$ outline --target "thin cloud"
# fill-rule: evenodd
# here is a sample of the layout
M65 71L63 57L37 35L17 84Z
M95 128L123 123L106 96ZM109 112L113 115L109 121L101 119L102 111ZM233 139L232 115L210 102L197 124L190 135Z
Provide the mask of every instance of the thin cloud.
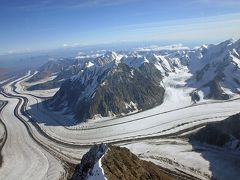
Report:
M136 0L90 0L65 0L40 0L42 1L36 0L32 0L34 1L18 1L12 2L6 1L2 3L2 8L10 9L27 10L32 10L52 9L62 8L64 9L73 8L77 8L96 7L115 6L122 4L131 3L129 2L138 1Z
M221 36L221 39L236 38L240 38L240 27L237 25L240 24L240 14L228 14L230 15L225 15L209 17L188 19L172 21L163 22L159 23L150 23L138 24L126 26L121 26L113 28L105 29L98 28L97 33L93 30L87 33L96 35L96 36L90 38L87 35L79 34L82 38L81 40L89 43L90 44L96 41L99 43L108 41L104 38L107 31L112 43L113 42L119 42L125 39L128 39L128 41L142 41L165 40L195 40L199 39L206 40L218 40ZM103 35L99 38L96 34L99 34L99 33ZM220 29L217 32L216 29ZM85 37L86 35L87 39Z
M209 5L220 6L224 7L225 6L235 6L240 5L240 1L238 0L195 0L190 3L197 4L204 4Z

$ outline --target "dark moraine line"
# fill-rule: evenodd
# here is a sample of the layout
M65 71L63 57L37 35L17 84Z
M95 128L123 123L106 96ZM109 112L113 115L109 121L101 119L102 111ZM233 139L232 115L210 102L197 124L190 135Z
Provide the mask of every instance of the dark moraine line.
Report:
M17 92L16 89L17 88L16 85L18 82L19 81L13 83L9 86L11 86L14 93L21 95L21 93ZM50 99L47 97L41 97L33 94L27 93L23 93L26 95L28 95L36 98L43 99ZM20 81L24 79L30 78L29 77L28 75L27 77L20 79Z
M1 94L6 97L11 98L17 98L19 101L17 105L14 110L14 113L17 118L24 124L31 138L35 141L42 147L48 151L53 151L46 146L41 143L41 141L36 138L33 134L31 128L27 122L18 114L18 109L20 106L20 111L22 114L24 116L33 124L39 133L47 138L52 141L61 145L72 148L76 149L83 148L88 148L92 146L93 145L86 145L82 144L82 145L68 143L57 140L46 134L32 118L32 117L27 114L26 110L26 106L28 102L28 100L26 97L18 96L6 93L2 90ZM135 141L139 141L148 139L159 138L165 138L169 137L176 136L183 133L183 132L195 129L205 125L207 123L202 123L204 124L197 125L195 126L178 132L165 135L161 135L153 137L136 137L138 136L127 138L129 139L115 139L108 142L106 141L105 143L115 144L119 143L123 143ZM179 173L179 177L185 177L184 179L187 177L191 177L191 176L187 174L183 175L183 173ZM20 93L16 92L14 93L16 93L20 95ZM81 159L77 159L75 160L79 160ZM110 142L113 141L115 142Z
M2 166L3 158L1 153L2 149L4 146L6 142L8 134L6 125L4 124L1 118L0 117L0 122L3 126L5 135L4 136L1 143L0 148L0 168ZM2 109L9 103L6 101L1 101L0 104L1 102L0 109L0 114L2 111Z
M50 150L48 149L50 148L46 147L33 136L31 130L29 126L25 120L21 118L18 114L17 110L22 102L22 99L18 97L17 98L19 101L17 105L14 110L14 114L23 122L26 127L29 134L31 138L35 140L39 145L48 151ZM190 179L188 180L199 179L191 175L184 172L174 172L165 168L164 169L165 171L169 173L174 173L178 178L183 179ZM72 148L78 148L76 149L83 148L88 148L92 146L90 145L77 145L69 144L56 140L44 133L47 137L48 138L53 141ZM120 140L117 141L110 144L113 144L125 142L137 141L142 140L156 138L162 138L167 137L170 135L165 135L167 136L149 137L136 139ZM6 95L2 93L5 97L7 97ZM25 105L28 102L24 102ZM21 109L23 108L23 105L22 104ZM80 161L80 159L75 159L78 160ZM43 131L41 130L41 132L45 132Z
M151 117L154 117L159 115L164 114L181 110L186 109L188 109L196 106L200 106L208 104L211 104L224 103L239 100L240 98L235 98L237 99L232 99L219 102L208 102L199 104L195 104L184 107L179 108L163 112L157 113L150 115L145 116L138 118L132 119L122 122L113 123L108 125L102 125L95 127L90 127L84 128L84 127L80 129L75 130L75 129L71 131L85 130L83 131L91 130L108 127L124 124L131 122L133 122L137 121ZM20 95L22 94L16 91L16 86L14 85L18 82L16 82L11 85L13 89L13 92L19 95L19 97L26 99L27 102L28 100L29 99ZM173 120L173 121L160 124L161 125L167 124L179 120ZM28 95L38 98L37 96L29 94L25 94ZM111 119L107 120L104 120L104 122L107 121L112 121L115 119ZM198 121L203 120L207 120L207 118L202 119L196 120ZM134 114L132 114L124 116L125 117L133 115ZM97 124L102 122L95 122ZM59 124L61 125L60 121ZM70 128L69 130L71 130Z
M175 136L175 137L185 132L199 128L204 126L208 123L205 122L198 125L192 126L194 127L186 128L185 130L181 130L175 133L171 133L164 135L159 135L157 134L161 133L174 129L174 127L172 128L149 134L133 136L129 137L130 138L120 139L118 138L104 141L105 143L109 143L113 144L123 142L138 140L154 139L171 137ZM9 95L17 98L21 98L25 101L24 102L21 108L21 112L25 117L29 119L36 128L40 134L41 134L50 140L54 141L54 142L62 145L67 147L76 148L88 148L92 145L82 144L77 144L69 143L57 140L53 138L44 132L39 126L34 119L30 116L26 110L26 108L28 100L26 97L21 96L20 97L21 94L15 91L13 91L17 94L20 95L19 96L13 95ZM111 124L112 125L105 125L97 127L85 129L78 129L81 130L88 130L97 129L105 127L109 127L130 122L136 121L150 117L156 116L160 114L164 114L168 112L179 111L177 110L183 109L190 108L193 106L187 106L189 107L185 107L165 112L155 114L144 117L134 119L129 121ZM182 126L184 125L202 121L207 120L213 118L203 118L190 122L181 124L178 126ZM158 126L164 125L169 123L171 122L167 122L165 123L159 124ZM219 116L219 118L223 118L228 116ZM124 134L119 134L115 136L123 135ZM142 129L138 131L142 131L146 129ZM177 121L179 120L173 120L172 122ZM13 90L17 88L16 87L14 88L13 86ZM128 133L124 133L126 134L130 133L129 131ZM98 143L102 143L100 142L95 142ZM233 100L228 100L231 101ZM150 128L145 128L148 129Z
M179 131L174 133L170 133L165 135L159 135L157 134L162 133L173 129L175 128L172 128L165 130L160 131L155 133L142 135L132 136L128 138L123 139L115 138L117 139L106 140L102 142L96 142L96 144L99 143L108 143L112 144L130 142L135 141L139 141L143 140L152 139L166 138L175 136L175 137L185 132L187 132L198 128L206 125L207 123L205 122L198 125L188 128ZM29 119L32 124L33 124L40 134L52 141L63 146L75 149L82 148L88 148L92 146L92 144L76 144L64 142L53 138L44 132L41 128L35 121L25 110L28 100L26 97L24 97L13 95L9 95L8 93L8 96L12 96L19 99L20 101L24 100L24 102L20 109L22 114L27 118ZM19 115L17 111L16 112L16 116L21 120L28 125L26 121ZM201 119L193 121L194 122L210 119L208 118L204 118L202 119ZM183 124L179 126L181 126L186 125L186 123ZM17 105L20 106L21 102ZM193 122L189 122L188 124L192 123ZM16 110L18 108L17 106ZM123 134L118 134L121 135Z
M24 109L24 104L26 107L27 102L27 98L17 96L9 95L5 95L2 91L2 93L5 97L10 96L10 98L17 98L19 101L17 105L14 110L14 114L23 122L26 127L29 134L31 138L35 140L39 145L48 151L52 151L48 149L50 148L44 146L39 140L34 137L31 131L31 129L25 120L20 117L17 111L22 102L22 98L26 100L24 102L20 109L23 114L29 118L28 115L25 114ZM90 145L75 145L59 141L46 134L38 125L34 123L35 127L40 131L40 133L50 139L50 140L65 146L78 149L81 148L88 148L92 146ZM170 133L169 135L158 136L154 137L144 137L136 139L135 138L123 140L116 140L116 142L108 142L111 144L123 143L127 142L144 140L148 139L159 138L169 137ZM163 169L167 172L170 173L174 173L178 178L183 179L197 179L197 178L191 175L184 172L174 172L170 170L166 169ZM177 135L177 133L175 133L171 135ZM80 158L75 160L79 160L80 162ZM11 97L12 96L14 97Z
M12 97L2 92L1 93L2 95L7 98L12 98L17 99L19 100L17 105L14 109L14 114L24 125L30 137L40 146L51 154L59 159L63 162L65 163L69 163L62 159L62 157L66 157L69 158L71 157L69 157L61 152L54 149L54 150L50 147L41 142L41 140L40 140L35 136L34 135L30 126L18 113L18 111L19 107L21 111L22 111L23 106L20 108L20 106L23 101L21 98L16 97ZM41 130L41 135L45 136L45 137L54 142L62 145L63 146L77 149L82 148L88 148L92 146L90 145L76 145L70 144L60 141L59 141L55 139L50 136L48 136L45 132ZM73 157L70 158L78 161L81 159L79 158L72 158ZM61 153L61 156L57 155L56 152L57 151L60 155ZM36 128L38 127L39 128L41 129L36 129L39 130L42 129L38 126Z

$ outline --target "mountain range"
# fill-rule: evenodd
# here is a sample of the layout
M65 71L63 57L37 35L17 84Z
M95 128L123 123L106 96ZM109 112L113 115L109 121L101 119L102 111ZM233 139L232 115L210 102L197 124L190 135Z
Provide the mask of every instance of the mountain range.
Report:
M129 113L142 111L162 104L165 99L167 89L163 79L168 79L180 72L187 72L188 78L178 81L184 81L184 88L189 89L188 97L191 97L193 103L207 99L226 100L240 94L240 40L236 41L231 39L216 45L204 45L191 49L183 48L185 49L158 50L154 49L130 51L110 52L97 56L84 56L59 60L49 62L41 67L38 71L29 81L33 82L51 76L56 76L53 80L31 86L28 90L48 89L60 87L57 93L47 102L49 107L56 111L61 111L67 114L74 114L75 118L81 121L98 117L121 116Z

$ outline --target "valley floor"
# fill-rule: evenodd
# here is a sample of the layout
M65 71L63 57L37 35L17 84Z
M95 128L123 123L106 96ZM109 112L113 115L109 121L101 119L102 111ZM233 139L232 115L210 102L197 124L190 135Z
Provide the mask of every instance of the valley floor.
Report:
M146 111L115 119L103 119L99 121L90 121L86 123L77 124L70 116L65 116L60 113L54 112L46 108L43 102L46 97L46 92L34 92L26 91L23 81L31 77L30 73L23 77L10 82L5 85L1 94L0 99L9 102L3 109L0 115L7 128L8 136L6 143L1 151L4 159L2 168L0 168L0 179L15 179L21 175L25 177L24 179L50 179L58 179L63 173L63 169L64 163L69 163L78 164L83 154L88 150L90 146L96 143L112 143L129 148L133 152L143 159L152 161L162 166L178 172L190 174L200 179L210 179L211 176L230 177L239 177L240 173L239 165L235 165L240 163L239 155L235 152L226 152L220 149L190 143L184 139L178 137L203 126L208 122L219 121L239 112L239 107L240 99L237 98L226 101L208 101L197 104L192 104L191 100L184 97L192 89L186 89L184 82L189 75L187 72L181 72L183 73L165 80L168 88L168 93L164 104L155 108ZM50 96L57 90L51 90L49 96ZM222 168L226 168L225 172L221 171ZM44 98L40 97L44 94Z
M15 115L13 110L14 110L19 102L18 99L5 97L2 95L0 95L0 99L9 102L2 110L0 114L0 117L3 123L5 124L7 132L7 138L1 152L3 160L2 166L0 169L0 179L9 179L9 180L22 178L25 179L59 179L62 175L64 171L61 162L57 159L51 154L36 143L29 134L25 126Z
M240 153L235 151L227 150L222 148L218 148L213 146L209 146L196 143L190 143L184 139L178 138L173 138L169 139L163 139L147 140L139 142L135 142L127 143L121 146L126 147L136 154L141 158L149 161L153 161L154 163L177 172L184 172L188 174L192 175L200 179L208 179L215 178L220 180L229 179L238 179L240 170L240 165L239 167L240 159Z

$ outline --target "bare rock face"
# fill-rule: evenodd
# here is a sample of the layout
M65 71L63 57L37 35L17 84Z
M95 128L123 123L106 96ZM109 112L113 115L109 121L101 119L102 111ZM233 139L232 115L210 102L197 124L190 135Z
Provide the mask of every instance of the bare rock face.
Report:
M190 66L188 66L189 71L193 74L192 78L188 80L188 86L196 88L195 92L191 94L193 101L197 101L201 99L200 98L197 92L200 91L204 93L204 99L226 100L232 97L232 93L236 94L240 93L238 88L239 86L239 81L238 81L240 73L240 59L239 55L240 49L240 40L236 41L228 40L216 45L209 45L205 47L197 49L196 51L192 51L189 55L190 59ZM228 91L225 90L227 87Z
M164 78L168 76L170 81L174 74L180 72L188 72L190 76L184 81L186 89L190 89L189 94L194 102L202 101L206 99L225 100L229 99L240 93L239 87L240 83L240 40L237 41L229 40L216 45L205 45L192 50L181 50L161 52L152 51L142 52L141 51L135 52L129 51L116 53L114 52L107 52L106 54L96 57L88 57L81 59L69 59L49 62L40 68L38 73L32 78L37 78L37 76L45 76L46 74L57 75L53 80L40 84L34 85L27 90L50 89L60 87L59 91L47 103L51 110L58 111L65 115L69 114L74 116L77 123L100 117L117 117L132 113L146 110L162 104L164 100L165 91L164 87L171 86L178 89L178 85L173 85L165 84Z
M240 150L240 114L236 114L236 115L231 116L223 121L210 123L203 128L198 131L190 136L190 140L193 140L198 141L202 143L207 143L207 144L219 146L228 148L229 149Z
M60 63L60 61L48 61L47 63L42 66L38 69L38 73L37 73L28 80L28 82L33 82L38 81L47 77L51 75L51 74L62 70L63 66L64 68L63 64Z
M76 169L75 173L71 180L94 179L102 180L100 179L117 180L119 179L124 180L160 180L158 179L168 180L177 179L174 175L167 174L158 166L151 162L140 160L137 156L132 153L126 148L102 144L100 145L96 145L91 148L89 152L84 155L80 164ZM101 165L100 170L96 170L96 164ZM98 172L101 171L103 172Z
M99 144L101 145L95 145L83 156L80 164L76 166L75 172L72 178L70 179L75 180L82 180L87 179L94 174L94 166L106 152L107 150L107 145L103 144ZM96 172L99 173L101 172Z
M103 166L105 176L110 180L112 179L131 180L160 180L158 179L170 180L175 179L174 175L171 175L164 173L160 167L151 162L140 160L136 155L132 153L126 148L119 147L115 146L110 146L109 149L104 157L103 156L102 163L102 168Z
M49 105L55 110L60 110L64 109L74 113L76 118L82 121L93 118L96 115L100 115L105 118L111 114L117 115L126 114L133 111L141 110L145 110L161 104L163 101L165 91L161 84L162 76L160 71L151 63L146 63L137 68L132 68L123 63L118 63L112 62L102 67L93 67L87 69L78 75L64 82L59 90L49 102Z

